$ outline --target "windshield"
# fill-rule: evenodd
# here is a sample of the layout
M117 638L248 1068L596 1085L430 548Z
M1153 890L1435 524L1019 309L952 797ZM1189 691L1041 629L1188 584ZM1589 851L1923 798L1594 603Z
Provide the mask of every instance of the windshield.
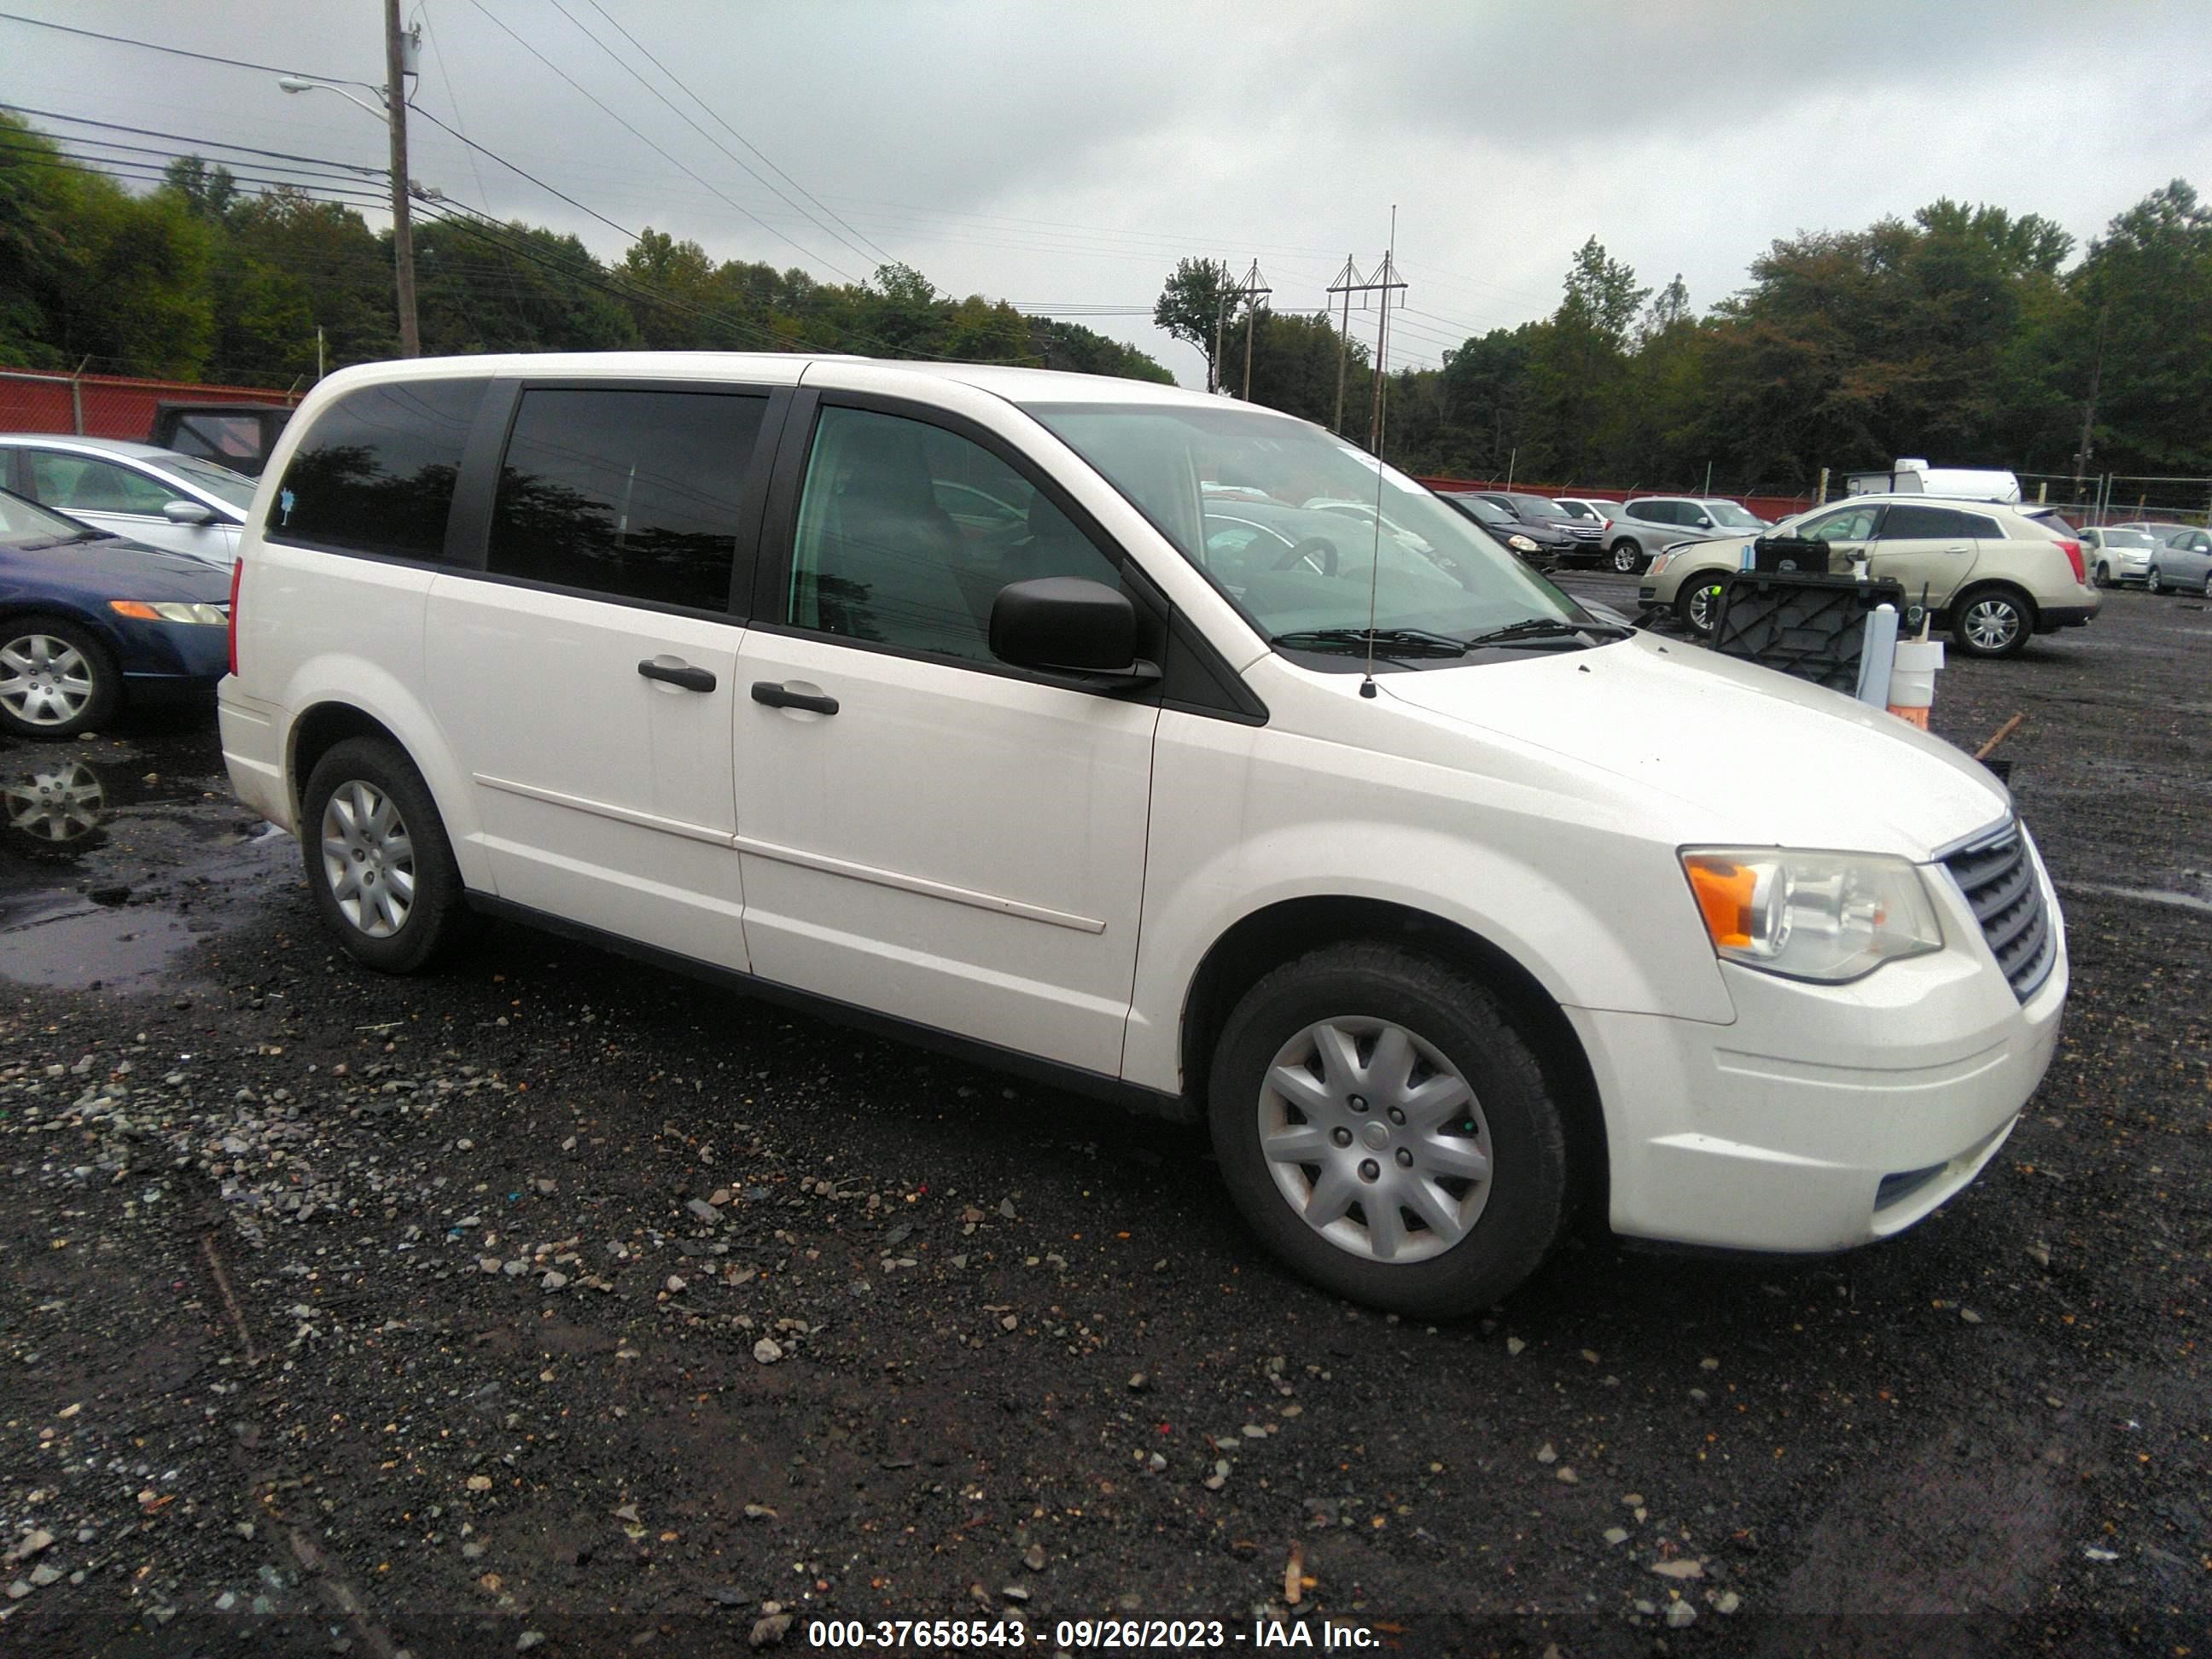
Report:
M1598 519L1601 516L1589 503L1577 500L1562 500L1555 503L1570 517L1579 520Z
M1765 522L1737 504L1730 501L1713 501L1701 503L1716 526L1747 529L1762 528Z
M1516 495L1512 498L1522 515L1530 519L1568 520L1574 516L1555 502L1548 499L1532 496Z
M0 489L0 544L18 548L41 546L94 534L87 526L50 511L4 489Z
M222 465L189 456L177 455L163 458L160 463L163 469L244 513L250 507L256 485L255 481Z
M2102 532L2102 541L2106 546L2144 549L2159 545L2154 538L2144 532L2112 530Z
M1105 477L1271 641L1287 634L1373 627L1467 637L1528 618L1579 619L1571 602L1427 489L1349 444L1304 422L1239 407L1039 404L1028 410ZM1374 501L1382 497L1382 523L1304 506L1307 501ZM1235 483L1265 496L1231 500L1201 488L1201 480Z

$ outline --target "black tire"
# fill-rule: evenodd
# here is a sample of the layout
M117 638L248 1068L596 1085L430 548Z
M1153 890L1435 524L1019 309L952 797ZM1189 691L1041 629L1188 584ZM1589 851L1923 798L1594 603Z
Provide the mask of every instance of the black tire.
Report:
M34 740L64 740L97 728L112 714L122 693L121 674L106 646L84 625L51 615L31 614L0 621L0 731Z
M1688 580L1678 592L1675 605L1677 619L1686 632L1697 638L1709 638L1712 631L1713 606L1717 605L1724 583L1718 574L1700 574ZM1702 625L1697 617L1697 597L1700 591L1712 595L1712 604L1706 608Z
M2208 571L2203 591L2203 596L2208 600L2212 600L2212 571Z
M428 966L453 936L465 912L465 894L446 831L427 786L402 750L386 740L362 737L337 744L315 764L303 794L299 839L316 909L348 954L364 965L386 973L410 974ZM409 874L404 912L394 922L388 911L380 912L375 880L383 878L386 896L401 890L391 878L400 873L399 860L389 855L397 841L390 830L371 832L375 814L362 819L356 809L372 799L389 802L398 839L404 839ZM354 817L366 827L355 845L354 865L362 872L349 909L332 866L349 837L325 837L326 815L340 792L349 792L339 815Z
M2146 579L2146 586L2152 593L2162 595L2168 591L2160 566L2154 564L2149 568Z
M1480 979L1443 961L1375 942L1325 946L1276 969L1251 988L1231 1013L1215 1049L1209 1084L1210 1131L1226 1186L1240 1211L1263 1242L1304 1278L1337 1294L1379 1308L1430 1319L1465 1316L1489 1307L1519 1285L1547 1258L1571 1207L1564 1125L1534 1056ZM1261 1118L1272 1094L1265 1084L1284 1048L1318 1024L1364 1020L1398 1026L1443 1058L1473 1091L1465 1121L1424 1137L1415 1127L1393 1130L1378 1111L1362 1121L1381 1138L1341 1144L1373 1170L1387 1151L1401 1164L1415 1155L1389 1144L1471 1146L1461 1134L1486 1134L1490 1173L1454 1201L1480 1204L1457 1243L1439 1249L1436 1234L1394 1206L1407 1251L1430 1250L1421 1258L1387 1261L1328 1238L1293 1206L1261 1146ZM1341 1223L1370 1237L1364 1218L1344 1215Z
M2113 583L2109 565L2100 561L2096 566L2094 571L2094 585L2100 588L2111 588Z
M1624 537L1614 541L1609 550L1610 567L1619 574L1639 574L1649 566L1649 557L1633 539Z
M2036 613L2032 601L2019 590L2000 585L1974 588L1954 599L1949 608L1951 629L1962 653L1984 659L2017 656L2036 629ZM1998 620L2008 615L2008 627Z

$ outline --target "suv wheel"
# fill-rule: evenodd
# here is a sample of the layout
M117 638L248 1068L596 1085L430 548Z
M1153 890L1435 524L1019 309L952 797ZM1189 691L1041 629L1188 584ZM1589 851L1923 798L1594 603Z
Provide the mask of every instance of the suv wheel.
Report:
M92 729L108 717L120 694L120 677L107 651L90 632L76 623L52 617L30 615L0 624L0 728L32 739L63 739Z
M2032 603L2014 590L1987 586L1969 593L1954 605L1954 633L1961 651L1971 657L1989 658L2012 656L2022 649L2034 628Z
M441 821L420 775L397 746L379 739L355 738L336 744L315 765L304 793L301 828L303 854L317 908L349 955L368 967L389 973L411 973L428 964L447 941L464 906L463 887Z
M1724 584L1715 575L1693 576L1677 595L1676 608L1678 617L1685 629L1698 638L1709 638L1712 633Z
M1610 548L1611 567L1617 572L1628 574L1641 574L1650 562L1642 549L1633 539L1625 537L1616 540Z
M1208 1095L1211 1134L1231 1196L1261 1238L1304 1276L1334 1292L1379 1307L1426 1317L1459 1316L1487 1307L1522 1282L1545 1259L1567 1215L1567 1165L1562 1123L1534 1057L1480 981L1444 962L1377 943L1324 946L1273 972L1249 991L1231 1016L1216 1050Z

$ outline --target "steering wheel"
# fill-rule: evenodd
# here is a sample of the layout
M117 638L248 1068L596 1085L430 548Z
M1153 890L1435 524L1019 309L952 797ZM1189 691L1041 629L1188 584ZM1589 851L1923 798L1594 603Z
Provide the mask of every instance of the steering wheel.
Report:
M1334 577L1339 570L1339 552L1334 543L1324 537L1312 536L1296 543L1271 568L1276 571L1288 571L1304 563L1326 577Z

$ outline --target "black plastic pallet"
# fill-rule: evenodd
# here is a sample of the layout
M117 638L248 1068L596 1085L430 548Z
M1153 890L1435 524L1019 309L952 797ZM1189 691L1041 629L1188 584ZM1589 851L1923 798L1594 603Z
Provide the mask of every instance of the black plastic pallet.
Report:
M1893 605L1902 617L1906 605L1902 585L1893 580L1861 581L1845 574L1733 573L1725 584L1717 608L1711 643L1720 653L1742 658L1848 695L1856 693L1867 616L1881 604Z

